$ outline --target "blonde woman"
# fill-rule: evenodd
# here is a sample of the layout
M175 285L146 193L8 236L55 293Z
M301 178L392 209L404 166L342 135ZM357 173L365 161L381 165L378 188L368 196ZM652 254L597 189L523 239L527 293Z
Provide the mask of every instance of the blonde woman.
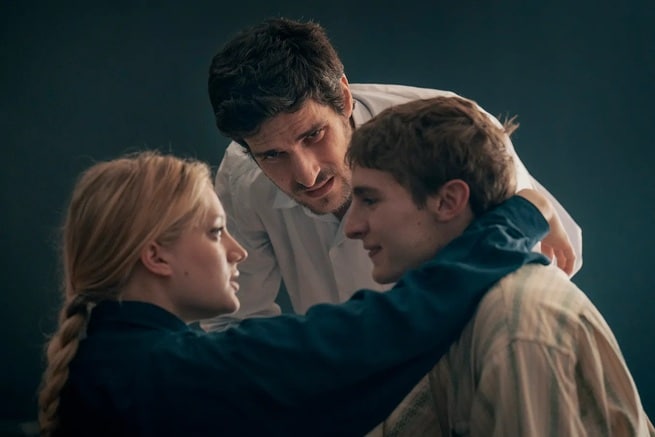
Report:
M247 320L224 332L203 333L188 326L190 322L238 310L238 264L248 256L226 229L225 213L213 189L209 169L204 163L145 152L94 165L81 175L74 189L63 228L62 260L64 297L57 330L47 345L47 364L39 397L41 434L70 436L361 435L383 419L435 363L461 331L482 295L497 279L528 262L548 263L546 258L529 250L548 229L548 223L532 204L517 196L476 221L456 242L416 270L408 272L388 294L362 290L343 305L317 305L304 316L288 315ZM571 249L565 234L554 225L550 243ZM544 209L545 218L553 219L552 210Z

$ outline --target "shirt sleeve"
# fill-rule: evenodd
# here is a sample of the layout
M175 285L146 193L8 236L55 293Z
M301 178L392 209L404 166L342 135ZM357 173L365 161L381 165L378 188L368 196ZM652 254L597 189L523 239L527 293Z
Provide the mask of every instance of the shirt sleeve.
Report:
M273 316L282 313L275 301L281 285L281 276L268 234L256 211L252 207L253 197L257 195L254 183L258 173L249 162L250 158L239 144L232 143L228 148L216 174L215 189L226 213L228 229L233 236L248 252L248 258L239 265L240 276L239 281L240 287L239 292L240 308L237 312L201 321L201 326L208 331L223 330L245 318L254 317Z
M406 273L391 291L384 293L362 290L342 305L322 304L312 307L305 316L293 315L245 320L233 328L188 339L176 348L174 359L158 360L163 363L176 362L175 366L160 366L155 389L157 400L170 408L156 412L158 418L165 418L174 413L183 416L199 433L217 425L223 433L282 435L362 435L384 419L457 338L486 290L505 275L530 262L549 263L544 256L531 251L531 247L548 231L548 225L535 207L523 198L514 197L478 219L458 238L418 269ZM170 425L165 419L158 426Z

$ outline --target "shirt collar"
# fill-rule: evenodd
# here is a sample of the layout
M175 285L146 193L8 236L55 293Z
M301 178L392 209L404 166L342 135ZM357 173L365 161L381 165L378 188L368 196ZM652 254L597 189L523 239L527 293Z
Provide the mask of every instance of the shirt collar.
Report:
M353 97L355 103L354 105L352 117L354 124L356 128L373 117L372 111L362 102Z

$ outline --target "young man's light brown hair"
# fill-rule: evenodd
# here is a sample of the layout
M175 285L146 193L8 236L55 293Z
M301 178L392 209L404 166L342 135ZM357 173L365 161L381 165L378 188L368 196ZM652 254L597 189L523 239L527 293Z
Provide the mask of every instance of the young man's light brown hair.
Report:
M477 216L510 197L516 190L516 178L511 156L506 149L510 136L518 126L513 117L500 126L473 101L457 97L436 97L436 98L417 100L388 108L354 131L346 158L349 165L380 170L389 173L410 192L415 203L420 207L424 206L428 196L436 193L443 184L450 180L460 179L467 183L470 189L470 203L473 213Z

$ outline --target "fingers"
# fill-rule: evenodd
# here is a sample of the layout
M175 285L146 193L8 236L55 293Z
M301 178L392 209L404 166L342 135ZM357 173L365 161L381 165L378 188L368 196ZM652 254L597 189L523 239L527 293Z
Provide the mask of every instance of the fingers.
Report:
M556 262L558 267L566 273L569 277L572 275L575 263L576 256L571 245L570 244L566 245L562 248L555 249L551 246L542 242L541 250L544 255L551 259L551 261Z
M576 257L575 253L571 246L567 246L562 253L561 257L562 255L563 260L560 265L559 256L558 257L558 266L570 277L573 273Z

